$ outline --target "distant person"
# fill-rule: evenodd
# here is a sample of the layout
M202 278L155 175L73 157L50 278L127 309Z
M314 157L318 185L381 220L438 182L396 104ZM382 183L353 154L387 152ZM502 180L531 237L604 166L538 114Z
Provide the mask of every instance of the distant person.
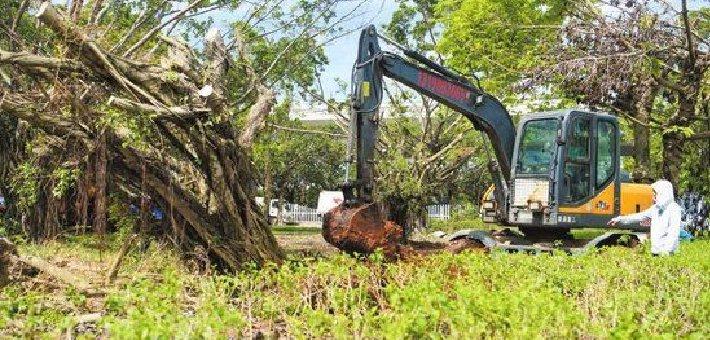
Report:
M681 226L681 209L674 199L673 188L671 183L665 180L659 180L651 185L653 192L653 205L644 211L635 214L624 216L619 216L611 219L607 225L613 226L618 223L625 224L640 222L646 219L651 219L650 239L651 241L651 252L654 256L671 254L676 252L679 244L679 238Z

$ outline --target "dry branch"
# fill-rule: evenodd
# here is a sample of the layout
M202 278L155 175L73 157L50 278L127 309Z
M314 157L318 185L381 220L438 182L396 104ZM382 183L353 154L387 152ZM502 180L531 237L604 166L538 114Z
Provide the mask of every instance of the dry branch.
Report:
M5 64L16 65L21 67L32 68L60 69L66 71L82 71L83 65L78 61L70 59L54 58L45 57L29 53L24 51L14 52L0 50L0 64Z
M312 134L323 135L336 138L347 138L347 134L337 133L332 133L327 131L307 129L301 129L283 126L276 124L270 123L269 126L279 130L308 134Z
M193 119L199 117L204 117L210 114L212 110L205 108L198 108L168 107L158 107L148 104L141 103L111 96L107 103L108 105L130 111L138 111L150 113L150 118L159 120L163 119L167 120L172 119Z
M143 45L150 39L154 37L158 32L171 23L183 17L187 13L197 7L204 0L195 0L185 8L181 11L171 18L162 22L161 24L156 26L147 33L137 42L122 55L125 57L129 57L139 48Z
M239 137L239 144L247 148L251 147L254 139L258 131L264 127L265 118L272 109L276 100L275 93L261 84L258 91L259 95L256 103L251 108L247 117L247 122L245 127Z
M251 81L251 87L247 92L251 92L254 87L257 89L257 102L251 107L246 120L246 124L239 137L239 143L245 147L250 148L256 136L257 132L264 127L265 119L275 103L275 93L261 81L263 81L254 69L252 63L248 58L249 52L241 32L235 31L235 46L244 61L245 70Z
M125 256L128 252L130 248L135 241L139 236L136 234L131 234L126 236L118 253L107 275L107 282L111 283L116 279L121 264Z

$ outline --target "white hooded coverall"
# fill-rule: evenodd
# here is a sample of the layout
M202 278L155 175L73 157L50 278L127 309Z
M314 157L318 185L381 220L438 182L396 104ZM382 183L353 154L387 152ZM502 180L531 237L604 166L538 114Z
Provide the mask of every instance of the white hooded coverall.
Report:
M654 205L644 211L635 214L624 216L618 216L611 220L624 224L640 222L647 218L651 219L650 237L651 245L651 252L654 254L664 255L676 252L679 244L679 237L681 225L681 208L674 200L672 184L665 180L659 180L651 185L656 194Z

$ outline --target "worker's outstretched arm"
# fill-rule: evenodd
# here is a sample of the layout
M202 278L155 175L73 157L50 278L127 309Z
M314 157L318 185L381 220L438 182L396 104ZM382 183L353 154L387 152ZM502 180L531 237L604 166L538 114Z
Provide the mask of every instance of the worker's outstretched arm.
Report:
M653 204L651 207L645 210L638 213L633 214L624 216L618 216L613 218L609 221L608 225L613 226L617 224L617 223L621 223L622 225L641 222L643 220L647 218L651 218L653 210L657 208Z

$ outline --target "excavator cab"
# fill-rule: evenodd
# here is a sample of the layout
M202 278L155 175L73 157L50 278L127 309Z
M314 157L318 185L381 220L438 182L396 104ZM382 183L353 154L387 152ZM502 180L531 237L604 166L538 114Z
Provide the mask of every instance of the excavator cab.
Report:
M620 211L620 165L619 128L616 118L608 115L574 110L565 110L525 116L519 124L513 157L515 166L511 169L510 205L506 220L513 225L525 227L571 227L602 226Z
M585 227L603 227L613 216L637 212L647 208L653 203L649 185L623 183L620 166L621 155L619 123L615 117L601 113L594 113L577 110L563 110L525 116L519 123L513 156L514 164L511 170L511 184L509 192L507 215L501 216L502 209L488 196L483 199L484 222L502 222L524 228L539 227L566 228Z

